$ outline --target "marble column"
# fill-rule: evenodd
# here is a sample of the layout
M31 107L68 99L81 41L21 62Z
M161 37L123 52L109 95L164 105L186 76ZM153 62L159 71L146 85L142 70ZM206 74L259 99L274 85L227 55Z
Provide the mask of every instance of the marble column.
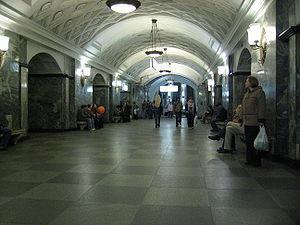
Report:
M245 82L247 78L251 73L252 72L237 72L233 73L233 106L232 110L234 110L240 103L241 105L245 92Z
M215 104L220 104L218 103L222 104L222 85L218 85L220 84L216 85L215 85L214 89L215 97L214 95L214 100Z
M289 139L286 137L289 137L289 105L288 101L289 85L288 86L290 70L288 64L289 66L289 43L283 42L278 40L276 43L276 123L275 121L276 127L275 138L274 155L284 156L288 155L289 143ZM289 27L289 17L287 16L289 13L289 1L285 0L277 0L276 3L276 33L279 34L285 30Z

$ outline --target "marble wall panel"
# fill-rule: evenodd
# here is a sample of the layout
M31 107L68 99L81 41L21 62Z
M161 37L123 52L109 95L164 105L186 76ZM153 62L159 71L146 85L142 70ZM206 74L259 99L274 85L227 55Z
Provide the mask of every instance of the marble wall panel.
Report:
M29 75L28 80L28 108L29 112L28 114L29 126L29 130L59 130L65 128L65 123L63 114L64 112L64 98L63 93L65 78L56 76L47 76L43 75L37 76Z
M222 75L222 91L221 95L222 93L221 102L222 104L225 109L229 110L229 77L228 75L224 75L223 77Z
M238 72L233 74L233 110L240 104L241 104L246 90L245 89L245 82L247 78L250 74L250 71L247 75L247 73L238 73Z
M21 112L20 89L20 78L19 63L26 63L26 45L27 41L21 36L9 31L3 31L2 34L9 37L10 41L9 48L4 57L3 65L0 69L0 111L5 114L12 115L12 128L15 129L21 128Z
M215 93L214 100L215 104L222 104L222 85L215 85L214 90L214 95Z
M299 144L300 142L300 34L297 34L296 39L296 88L297 86L296 93L296 143ZM300 8L300 4L299 2L299 6Z
M288 146L289 126L289 104L288 100L289 86L289 61L289 44L281 41L276 41L276 64L277 68L276 73L276 126L275 146L275 150L274 154L279 155L288 155ZM279 34L289 27L289 19L287 15L289 14L289 1L283 0L277 0L276 3L276 21L276 33Z

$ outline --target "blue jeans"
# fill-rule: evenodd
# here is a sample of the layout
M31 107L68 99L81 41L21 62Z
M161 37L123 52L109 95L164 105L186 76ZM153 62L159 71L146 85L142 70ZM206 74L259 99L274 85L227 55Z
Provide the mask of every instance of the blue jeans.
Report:
M87 118L88 128L90 130L94 129L95 128L94 123L94 119L92 118Z
M10 140L11 136L11 130L9 128L5 127L3 128L1 128L0 133L1 134L3 134L3 136L4 137L0 138L0 146L6 148Z

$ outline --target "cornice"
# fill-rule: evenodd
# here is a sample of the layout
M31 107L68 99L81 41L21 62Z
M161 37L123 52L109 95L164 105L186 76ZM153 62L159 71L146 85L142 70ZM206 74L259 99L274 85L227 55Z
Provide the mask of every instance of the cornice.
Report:
M42 45L46 46L69 56L78 60L83 56L87 58L90 65L102 71L112 75L117 74L122 74L123 79L134 80L131 75L124 75L124 71L120 71L107 63L101 60L97 57L91 53L67 41L55 34L49 31L44 28L13 9L9 8L5 6L0 3L0 26L6 29L21 35L38 43Z

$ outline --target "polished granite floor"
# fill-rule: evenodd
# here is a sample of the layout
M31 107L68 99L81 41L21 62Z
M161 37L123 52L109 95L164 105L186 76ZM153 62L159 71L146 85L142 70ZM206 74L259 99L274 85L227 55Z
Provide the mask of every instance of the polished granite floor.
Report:
M71 225L95 225L99 224L112 225L191 225L195 224L211 225L281 225L300 224L300 173L280 164L264 161L263 168L248 167L243 165L244 153L219 155L215 150L221 143L207 139L210 127L199 123L194 130L188 130L185 125L176 129L173 119L164 119L158 129L154 128L153 121L141 120L125 124L107 124L104 129L93 132L83 131L75 131L60 133L47 133L31 134L30 138L12 147L6 152L0 152L0 224Z

